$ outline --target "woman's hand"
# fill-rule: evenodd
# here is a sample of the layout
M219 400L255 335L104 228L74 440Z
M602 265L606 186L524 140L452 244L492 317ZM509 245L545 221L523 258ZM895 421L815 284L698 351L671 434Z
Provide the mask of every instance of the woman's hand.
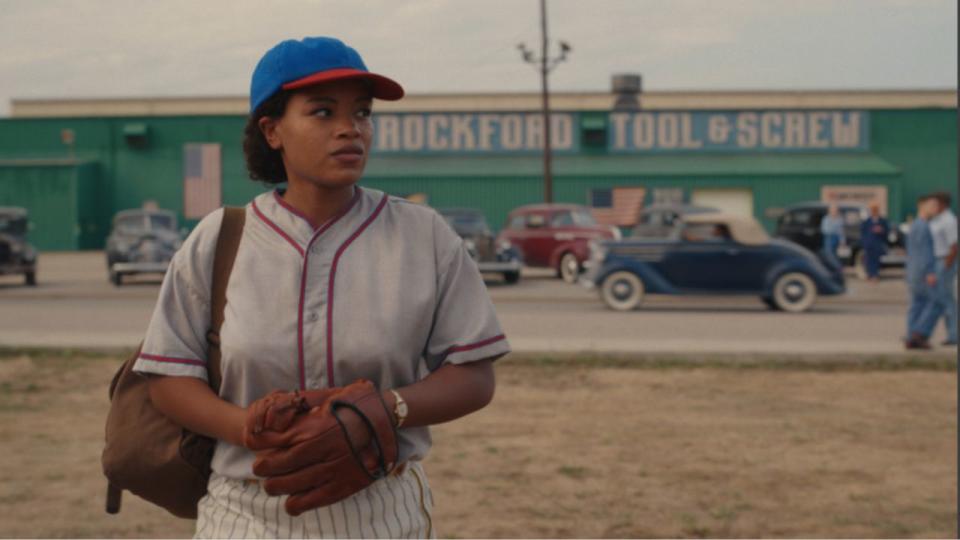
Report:
M299 391L284 391L276 390L248 405L246 418L243 429L243 440L244 446L251 449L260 447L259 435L265 431L282 432L286 431L293 422L297 415L305 413L316 407L324 407L331 398L339 392L340 388Z

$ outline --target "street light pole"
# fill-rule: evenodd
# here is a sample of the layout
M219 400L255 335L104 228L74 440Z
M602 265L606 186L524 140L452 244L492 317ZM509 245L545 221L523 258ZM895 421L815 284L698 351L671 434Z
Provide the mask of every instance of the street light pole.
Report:
M543 145L544 196L545 203L553 203L552 155L552 146L548 80L548 34L546 4L546 0L540 0L541 24L541 66Z
M536 65L541 77L542 124L543 146L544 201L548 203L553 202L552 153L552 144L549 97L548 74L558 64L566 59L566 54L572 50L568 43L560 40L560 55L554 58L549 57L548 27L547 23L546 0L540 0L541 30L541 51L539 59L522 43L517 46L520 51L525 62Z

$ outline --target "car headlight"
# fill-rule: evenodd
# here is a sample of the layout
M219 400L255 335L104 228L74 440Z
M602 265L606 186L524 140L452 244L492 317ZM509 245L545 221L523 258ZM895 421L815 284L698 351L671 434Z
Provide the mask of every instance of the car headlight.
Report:
M596 260L598 261L603 260L606 256L607 251L606 247L602 245L599 241L595 240L591 240L588 244L590 254L589 258L592 260Z
M513 246L511 242L507 240L504 240L499 243L499 249L503 251L511 250Z

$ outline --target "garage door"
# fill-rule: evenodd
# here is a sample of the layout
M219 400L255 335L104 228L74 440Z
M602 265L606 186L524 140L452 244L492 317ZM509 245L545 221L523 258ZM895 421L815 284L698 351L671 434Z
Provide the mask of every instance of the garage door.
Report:
M751 190L747 189L697 189L692 191L691 200L693 205L713 207L725 212L748 217L754 217L753 204L753 195Z

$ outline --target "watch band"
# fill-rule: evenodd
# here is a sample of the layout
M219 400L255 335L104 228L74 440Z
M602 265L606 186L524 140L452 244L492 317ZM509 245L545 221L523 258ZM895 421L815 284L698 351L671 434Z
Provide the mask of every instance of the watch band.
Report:
M407 416L408 412L407 404L400 394L396 390L390 389L390 391L395 397L394 413L397 420L397 428L402 426Z

